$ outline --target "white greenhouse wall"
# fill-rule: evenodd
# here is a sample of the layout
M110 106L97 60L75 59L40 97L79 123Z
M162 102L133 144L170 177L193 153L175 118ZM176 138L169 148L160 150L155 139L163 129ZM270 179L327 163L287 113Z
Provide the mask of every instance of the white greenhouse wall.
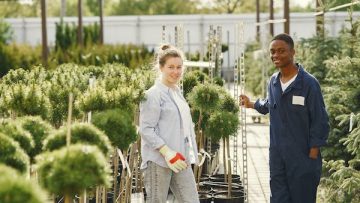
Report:
M174 43L174 26L182 24L184 29L184 51L199 51L205 54L206 48L206 42L210 25L217 26L222 26L222 41L225 45L228 41L227 37L229 32L229 47L230 53L224 53L224 66L233 66L235 57L235 25L240 22L244 22L244 35L245 43L255 40L256 31L255 20L255 14L224 15L164 15L142 16L112 16L104 17L104 42L107 44L115 44L122 43L143 44L150 48L158 46L161 42L162 25L166 25L168 29L166 39L169 43ZM41 18L18 18L16 19L4 19L11 24L14 31L14 40L18 43L26 43L32 45L36 45L41 43ZM306 38L315 35L315 18L314 13L290 13L290 34L294 37L295 41L301 38ZM325 14L326 24L326 28L329 36L336 36L343 26L349 27L349 23L345 21L348 17L348 12L334 12ZM60 18L48 18L47 23L48 45L53 48L55 44L55 23L60 21ZM261 36L264 46L268 46L265 39L268 39L268 25L260 26ZM99 17L83 17L83 25L99 22ZM274 34L278 34L284 31L283 23L274 24ZM77 24L77 17L66 17L63 21ZM260 17L261 22L268 20L268 14L262 13ZM360 12L356 12L352 15L355 20L359 18ZM274 19L282 19L282 14L276 14Z
M255 39L256 26L255 25L255 14L243 14L239 15L165 15L143 16L114 16L104 17L104 42L110 44L123 43L144 44L150 46L155 46L159 44L161 40L162 25L166 25L172 29L176 25L182 24L184 28L184 44L186 49L189 40L192 47L198 47L205 41L210 25L221 25L223 32L223 42L226 42L226 32L230 31L230 42L234 42L234 34L235 24L242 21L244 24L245 41L250 41ZM5 20L10 23L14 31L15 41L19 43L27 43L32 45L41 44L41 22L40 18L10 18ZM290 33L296 39L310 37L315 34L315 18L313 13L291 13L290 18ZM348 18L347 12L335 12L331 13L326 13L326 28L331 36L335 36L344 25L349 24L344 21ZM59 22L60 18L48 18L47 22L48 36L48 42L51 47L55 42L55 23ZM83 17L83 23L88 24L100 21L98 17ZM283 23L273 25L275 34L283 32ZM66 17L64 22L69 22L77 24L77 17ZM268 26L264 25L260 27L263 33L268 33ZM261 21L268 20L268 14L261 14ZM354 13L354 19L359 18L360 13ZM281 19L283 15L275 15L275 19ZM187 31L189 31L190 39L187 38ZM172 41L174 36L171 36Z

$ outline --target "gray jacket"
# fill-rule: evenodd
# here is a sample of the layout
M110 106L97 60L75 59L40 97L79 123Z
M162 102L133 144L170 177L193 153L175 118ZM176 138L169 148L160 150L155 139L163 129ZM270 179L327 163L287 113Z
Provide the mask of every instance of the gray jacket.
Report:
M159 81L157 81L150 89L146 91L146 100L140 104L140 121L141 149L142 160L141 169L147 168L147 162L151 161L163 167L168 167L163 157L157 149L166 144L171 149L184 155L187 161L189 160L189 147L188 140L184 134L184 128L178 106L176 104L170 92L170 88L166 86ZM193 126L187 126L191 128L191 133L190 140L194 149L196 165L198 162L197 151L194 128ZM181 99L185 100L181 95Z

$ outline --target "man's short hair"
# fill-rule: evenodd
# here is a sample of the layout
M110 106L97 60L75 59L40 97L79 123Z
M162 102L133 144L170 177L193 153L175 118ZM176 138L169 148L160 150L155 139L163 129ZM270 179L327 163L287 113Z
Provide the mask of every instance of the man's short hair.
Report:
M283 34L279 34L274 37L271 41L280 40L281 40L287 43L291 50L292 49L294 48L294 42L291 36L285 33L281 33Z

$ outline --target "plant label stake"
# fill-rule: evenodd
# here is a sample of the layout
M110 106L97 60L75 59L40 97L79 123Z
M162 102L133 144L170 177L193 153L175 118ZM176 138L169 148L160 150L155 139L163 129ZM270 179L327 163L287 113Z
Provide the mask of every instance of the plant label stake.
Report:
M350 121L349 132L351 132L353 127L353 123L355 114L352 112L350 115Z
M67 129L66 142L66 146L69 147L71 140L71 127L72 111L73 95L71 92L69 95L69 101L68 112Z
M92 89L96 86L95 85L96 80L95 76L93 76L89 78L89 88ZM88 121L87 119L88 123L91 123L92 114L91 110L89 113L88 111Z

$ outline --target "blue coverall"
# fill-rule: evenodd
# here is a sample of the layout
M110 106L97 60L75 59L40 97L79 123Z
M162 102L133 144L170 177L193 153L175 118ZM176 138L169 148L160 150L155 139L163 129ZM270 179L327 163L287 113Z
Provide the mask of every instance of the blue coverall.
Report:
M294 82L283 92L280 83L280 72L276 73L272 76L268 86L268 95L266 99L255 101L254 108L260 113L265 114L270 113L270 173L271 203L311 203L316 202L316 194L321 175L322 159L320 153L317 159L313 159L309 158L309 152L311 147L320 147L326 144L329 130L328 117L325 107L319 83L312 75L305 71L301 65L297 64L298 70L298 74Z

